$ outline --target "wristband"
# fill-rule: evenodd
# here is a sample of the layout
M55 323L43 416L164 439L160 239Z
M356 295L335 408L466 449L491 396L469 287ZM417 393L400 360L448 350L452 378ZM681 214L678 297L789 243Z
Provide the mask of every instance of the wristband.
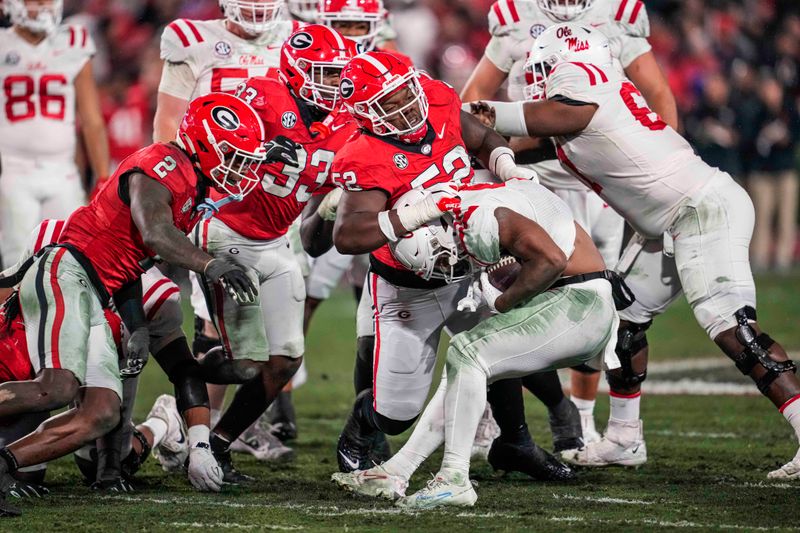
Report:
M188 439L189 447L192 448L201 443L208 445L210 437L210 431L209 427L201 424L199 424L189 428L187 433Z
M496 147L491 153L489 160L489 171L503 181L506 181L511 178L513 173L516 168L515 157L514 152L507 146Z
M398 238L396 234L390 219L389 218L389 211L382 211L378 213L378 221L379 227L381 231L386 237L389 242L393 243L398 241Z

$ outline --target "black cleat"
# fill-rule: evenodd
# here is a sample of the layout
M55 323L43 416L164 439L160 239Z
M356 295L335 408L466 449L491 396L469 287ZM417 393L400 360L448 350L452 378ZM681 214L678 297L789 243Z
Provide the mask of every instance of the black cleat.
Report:
M496 471L515 472L521 472L539 481L570 481L576 478L575 472L568 466L563 463L534 443L526 444L503 443L500 439L495 439L488 454L488 462Z
M384 432L376 431L373 437L369 454L370 468L372 467L372 464L380 464L390 459L392 455L391 447Z
M19 516L22 514L20 509L16 507L9 504L4 497L0 499L0 518L9 517L14 517Z
M365 470L371 468L373 464L370 459L375 430L370 429L366 431L359 422L355 412L351 412L341 433L338 439L337 446L337 460L340 471L345 473L357 470Z
M273 423L270 429L270 433L284 443L297 439L297 429L295 423L288 421Z
M281 391L270 406L268 413L269 419L272 426L272 434L278 438L281 442L286 442L297 438L297 427L296 414L292 399L291 392L285 391Z
M223 483L232 485L247 484L255 481L254 477L242 473L236 470L233 464L230 450L226 450L224 451L214 452L213 454L223 472Z
M130 481L121 476L114 479L110 479L98 480L91 484L90 488L97 491L108 492L125 493L136 492Z
M584 446L580 414L577 408L566 396L556 407L550 409L549 414L550 425L553 438L554 453L559 453L566 450L579 449Z

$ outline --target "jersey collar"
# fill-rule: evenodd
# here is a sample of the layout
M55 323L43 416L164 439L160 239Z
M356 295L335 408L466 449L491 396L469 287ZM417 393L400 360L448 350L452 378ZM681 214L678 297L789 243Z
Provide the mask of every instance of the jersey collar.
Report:
M433 144L436 137L436 133L430 122L426 120L428 130L425 136L419 143L413 144L406 143L393 136L383 136L377 135L370 131L362 128L362 132L381 141L407 152L410 152L430 157L433 152Z

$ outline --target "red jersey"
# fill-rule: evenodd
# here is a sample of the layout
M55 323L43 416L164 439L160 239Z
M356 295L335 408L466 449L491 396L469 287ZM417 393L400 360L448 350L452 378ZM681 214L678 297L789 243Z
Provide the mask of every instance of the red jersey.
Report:
M264 122L267 139L282 135L300 144L298 151L298 166L292 166L282 163L272 163L262 167L262 171L269 176L253 191L241 201L229 204L215 217L241 235L252 240L272 240L285 234L290 226L300 215L305 205L312 196L329 192L334 186L329 176L329 171L335 154L356 131L358 125L346 111L333 111L321 122L313 122L310 105L294 97L287 86L278 80L265 77L256 77L248 80L237 93L256 110Z
M198 202L204 199L198 190L198 176L187 155L176 145L169 143L155 143L126 158L90 204L75 211L67 221L59 242L73 245L88 258L111 295L121 287L139 278L144 271L139 262L157 255L145 246L141 236L132 219L128 198L124 202L118 193L120 179L133 172L142 173L164 185L172 195L171 204L174 224L181 232L188 233L200 218L195 208Z
M428 187L437 183L451 181L468 183L472 178L473 172L468 154L461 135L461 100L452 88L446 84L422 75L421 84L429 102L428 130L424 139L416 144L404 143L393 137L382 137L363 130L337 153L333 165L333 177L338 185L349 191L380 190L385 192L388 198L387 206L391 208L400 197L411 189ZM387 244L372 252L374 258L395 269L408 270L393 256Z

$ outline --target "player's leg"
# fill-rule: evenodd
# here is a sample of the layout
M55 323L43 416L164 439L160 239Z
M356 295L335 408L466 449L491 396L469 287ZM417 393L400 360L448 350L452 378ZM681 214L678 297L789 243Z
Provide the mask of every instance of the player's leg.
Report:
M42 463L19 468L14 475L15 482L9 491L9 495L16 498L38 498L50 493L44 485L45 476L47 469L47 463ZM5 420L0 429L0 448L4 447L32 432L43 422L49 418L49 412L42 412L38 413L31 413Z
M649 350L646 333L654 317L662 313L681 293L681 287L674 259L664 253L663 240L646 241L635 235L619 260L617 269L624 277L627 285L636 296L636 301L629 307L621 311L616 350L621 366L617 369L606 371L610 392L610 414L607 428L601 440L587 444L583 450L563 456L567 461L584 466L627 465L639 465L646 462L646 448L643 436L643 425L640 418L641 384L646 377Z
M720 174L712 189L699 202L684 209L674 225L674 232L681 237L675 240L675 257L686 296L698 322L742 373L751 377L759 389L784 415L800 440L800 383L795 373L795 366L782 346L763 332L756 320L756 293L749 263L748 253L754 218L752 202L744 190L726 175ZM800 451L793 460L768 475L773 478L800 478Z
M82 183L81 177L76 165L70 162L62 164L48 164L41 170L46 170L47 178L47 185L41 200L41 219L66 220L74 210L86 204L86 195Z
M30 161L17 158L10 154L3 153L2 179L0 179L0 256L6 268L14 265L27 246L28 235L42 219L40 202L38 193L37 180L43 177L40 172L33 168Z
M471 441L483 412L486 396L486 385L489 380L519 376L583 363L605 350L614 333L618 320L609 283L604 280L595 280L543 293L524 305L499 315L492 316L471 330L454 336L449 347L446 366L447 384L444 402L445 420L445 453L440 471L426 488L399 501L401 507L424 508L439 505L473 505L477 497L469 480Z
M218 332L210 317L209 308L206 298L206 292L203 288L202 282L196 273L190 273L190 278L192 289L191 302L194 313L194 335L192 350L195 357L201 359L211 350L222 346ZM212 424L216 423L221 415L224 402L227 385L212 384L207 385L209 398ZM208 223L204 222L198 225L195 231L195 238L200 234L200 228ZM196 246L199 241L195 239Z

